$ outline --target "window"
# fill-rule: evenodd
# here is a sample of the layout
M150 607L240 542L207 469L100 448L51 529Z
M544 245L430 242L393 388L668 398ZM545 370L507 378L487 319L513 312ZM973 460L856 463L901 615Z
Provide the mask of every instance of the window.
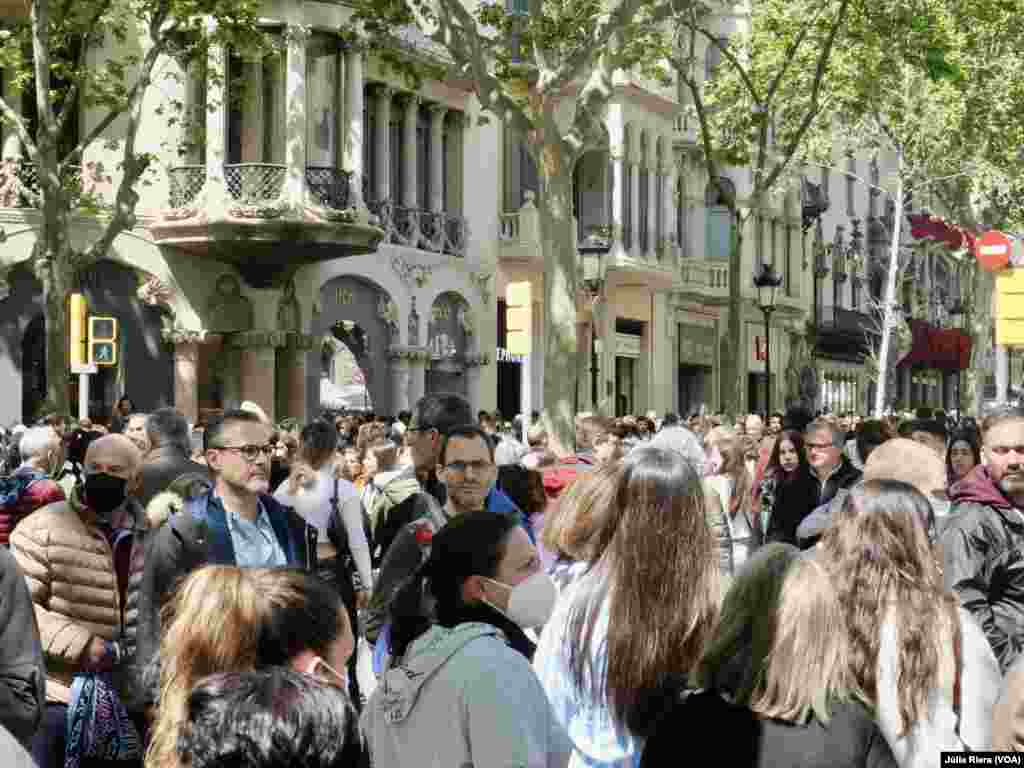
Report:
M389 188L391 200L395 203L401 205L405 204L405 189L403 175L404 160L405 156L402 125L402 110L393 109L391 114L389 130L390 135L389 158L390 162L389 173L390 179Z
M284 132L286 123L284 97L284 55L277 53L268 54L256 62L232 52L227 61L228 116L227 163L234 164L250 162L261 163L284 163Z
M719 37L716 44L709 41L706 49L705 58L705 80L712 80L716 71L721 64L723 58L721 48L728 47L728 37Z
M417 112L416 140L417 140L416 154L417 176L417 206L422 210L430 210L431 191L430 187L431 151L431 116L427 108L421 107Z
M735 198L734 188L730 180L722 176L708 184L705 195L707 204L706 239L705 257L709 259L728 261L731 255L733 216L732 208Z
M375 200L377 195L377 151L376 140L365 140L363 144L363 159L364 197L370 200ZM372 107L372 99L364 97L363 115L364 127L364 134L368 137L376 137L376 116L375 111Z
M632 249L633 242L632 237L633 218L632 201L632 192L633 186L632 182L634 170L629 137L627 136L624 145L622 204L623 210L623 246L628 251Z
M663 244L664 235L663 231L664 205L664 177L660 169L660 152L659 155L659 164L655 176L655 221L654 246L659 252Z
M762 214L757 214L756 218L755 235L755 255L756 263L755 268L759 271L766 261L765 232L765 222Z
M784 286L785 295L789 297L793 297L797 295L794 280L794 274L792 262L792 227L786 222L782 233L784 240L783 244L784 264L784 277L785 281Z
M684 181L681 174L676 183L675 195L676 211L676 237L681 257L686 258L689 254L687 234L687 221L688 209L686 203Z
M831 198L830 193L830 168L822 168L821 173L821 194L826 205Z
M307 48L307 75L306 84L307 106L307 124L306 147L307 164L311 166L336 167L339 159L339 121L341 107L338 103L338 80L341 69L339 59L341 52L339 41L335 36L317 33L313 35Z

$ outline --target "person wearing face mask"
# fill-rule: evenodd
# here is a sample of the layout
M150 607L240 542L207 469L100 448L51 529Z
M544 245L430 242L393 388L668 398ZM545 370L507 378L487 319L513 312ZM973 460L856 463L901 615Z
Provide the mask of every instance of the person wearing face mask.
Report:
M571 746L566 733L557 722L544 691L529 664L536 646L526 632L547 622L556 601L556 586L542 570L539 557L516 516L471 510L457 517L429 539L430 555L397 597L391 610L390 663L365 708L361 725L375 768L402 768L426 765L512 765L533 768L559 768L568 764ZM435 604L435 623L424 619L419 610L424 595Z
M89 737L118 735L116 752L126 765L140 764L139 739L144 729L143 698L136 655L142 573L152 525L132 495L137 491L141 456L136 446L124 435L108 435L91 442L85 455L83 482L68 500L43 507L19 523L11 535L11 550L26 578L35 608L47 668L46 711L31 748L40 768L63 765L66 754L88 759L90 745L97 749L116 748L112 743L95 744ZM95 726L93 735L81 729Z
M18 446L22 463L12 475L0 479L0 545L8 546L10 534L19 522L37 509L65 500L65 492L54 480L63 463L63 451L60 438L50 426L30 428L24 432Z

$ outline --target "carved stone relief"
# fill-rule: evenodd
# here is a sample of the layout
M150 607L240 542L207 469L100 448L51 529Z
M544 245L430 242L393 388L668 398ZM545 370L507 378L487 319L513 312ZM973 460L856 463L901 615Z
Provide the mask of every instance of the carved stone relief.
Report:
M245 331L251 329L254 323L254 313L251 301L242 294L240 281L234 275L225 274L218 278L216 285L216 294L210 302L208 309L208 326L211 330L219 332L232 332Z

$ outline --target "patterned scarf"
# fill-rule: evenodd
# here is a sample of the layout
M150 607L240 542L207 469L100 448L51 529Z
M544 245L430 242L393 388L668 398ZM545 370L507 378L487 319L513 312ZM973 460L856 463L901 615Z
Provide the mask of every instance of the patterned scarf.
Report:
M64 768L79 768L83 758L113 761L140 761L142 756L141 740L136 728L119 698L108 674L81 674L74 677L67 717L67 735Z

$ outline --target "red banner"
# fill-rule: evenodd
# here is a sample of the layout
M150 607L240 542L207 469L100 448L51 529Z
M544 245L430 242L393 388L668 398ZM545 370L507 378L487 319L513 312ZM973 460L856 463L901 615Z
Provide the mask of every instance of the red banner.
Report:
M898 364L902 366L907 365L914 365L948 371L958 371L969 368L972 347L971 339L965 332L955 329L938 329L920 320L908 320L914 341L911 350Z

